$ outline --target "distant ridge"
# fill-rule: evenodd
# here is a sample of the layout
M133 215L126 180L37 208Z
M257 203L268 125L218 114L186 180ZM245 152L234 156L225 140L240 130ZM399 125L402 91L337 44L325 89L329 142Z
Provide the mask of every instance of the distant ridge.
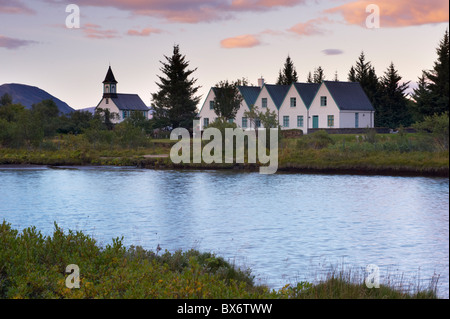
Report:
M50 99L54 101L60 111L65 114L72 113L70 112L76 111L67 104L43 90L37 87L21 84L12 83L10 84L4 84L0 86L0 97L7 93L12 96L13 103L19 103L23 105L28 109L34 104L41 102L42 100L46 100Z

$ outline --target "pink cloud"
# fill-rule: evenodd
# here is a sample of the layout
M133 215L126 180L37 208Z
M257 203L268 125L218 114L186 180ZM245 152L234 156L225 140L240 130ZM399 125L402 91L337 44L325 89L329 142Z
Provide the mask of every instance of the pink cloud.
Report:
M282 7L290 7L302 4L307 0L231 0L226 1L220 0L107 0L79 0L75 3L80 6L103 7L110 7L131 12L132 14L150 16L162 18L170 22L187 23L207 22L232 18L236 12L250 12L271 10ZM56 0L44 0L51 3L59 3L62 1ZM67 3L73 0L62 0Z
M241 10L248 11L263 10L267 10L272 8L283 7L291 7L296 6L300 4L303 4L307 1L303 0L233 0L230 6L231 10Z
M87 23L82 27L84 34L85 32L86 37L94 39L104 39L117 38L119 33L115 30L103 30L100 26L95 24Z
M22 2L17 0L13 1L7 0L0 0L0 13L11 14L33 14L36 12L23 4L22 3Z
M257 36L253 35L240 35L242 36L233 37L225 39L221 41L221 47L229 49L234 48L249 48L257 46L261 44L261 43Z
M4 36L0 35L0 48L2 48L11 49L11 50L37 43L36 41L26 40L17 39Z
M319 26L326 23L330 23L329 19L325 17L320 17L322 18L311 19L304 23L299 23L287 30L289 31L297 34L301 36L306 36L321 35L326 33L326 31L322 28Z
M380 27L401 27L448 22L449 20L449 0L398 0L394 1L390 0L379 0L374 3L380 8ZM366 7L375 2L372 0L362 0L345 4L325 11L327 13L338 13L342 15L347 23L358 25L365 27L365 21L372 12L366 12Z
M158 34L162 32L162 30L154 28L144 28L144 29L140 31L132 29L128 30L127 35L134 36L148 36L152 34Z

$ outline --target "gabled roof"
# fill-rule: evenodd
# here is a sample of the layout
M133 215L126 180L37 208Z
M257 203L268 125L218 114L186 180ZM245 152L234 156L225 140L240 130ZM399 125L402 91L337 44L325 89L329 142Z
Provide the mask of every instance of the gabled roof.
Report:
M111 98L111 99L119 109L120 110L129 110L148 111L149 109L144 103L140 97L136 94L117 94L117 97L115 97Z
M290 85L278 85L266 84L265 83L264 88L265 86L270 95L278 110L280 108L290 88Z
M320 86L320 84L316 83L295 83L292 85L294 85L296 89L303 101L306 107L309 108Z
M261 88L260 87L252 86L238 86L238 88L246 103L249 108L253 105L254 105L261 90Z
M118 83L115 79L114 75L112 71L111 66L109 66L109 68L107 72L107 74L104 81L102 82L105 83Z
M365 111L375 111L373 106L366 94L358 82L349 82L327 81L323 81L324 84L332 96L340 110L348 110L352 111L356 110Z

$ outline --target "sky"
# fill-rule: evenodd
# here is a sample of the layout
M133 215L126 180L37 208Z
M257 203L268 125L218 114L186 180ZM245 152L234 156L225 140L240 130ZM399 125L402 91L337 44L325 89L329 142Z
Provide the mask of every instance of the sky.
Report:
M137 93L147 106L151 106L151 94L157 92L162 60L172 54L174 45L178 45L189 64L189 69L197 69L192 75L196 80L201 98L200 108L211 87L223 80L233 81L244 78L256 86L261 76L267 83L274 83L288 55L292 58L301 82L305 82L309 72L320 66L324 69L327 80L333 80L336 72L339 80L346 81L349 70L362 52L373 65L378 76L382 76L392 61L405 82L411 81L410 86L414 87L423 70L430 70L437 58L436 49L449 25L449 0L371 0L367 1L343 0L147 0L12 0L0 0L0 84L19 83L39 87L77 109L96 106L102 98L102 83L110 64L118 83L118 93ZM79 9L79 20L74 16Z

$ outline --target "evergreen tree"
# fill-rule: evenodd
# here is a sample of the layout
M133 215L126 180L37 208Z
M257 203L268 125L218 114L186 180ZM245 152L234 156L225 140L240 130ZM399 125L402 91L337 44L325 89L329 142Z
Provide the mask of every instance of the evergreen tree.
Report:
M289 85L298 81L298 76L292 60L289 55L288 56L284 65L284 66L283 70L280 70L276 84L279 85Z
M348 77L348 81L353 82L357 82L356 76L356 72L354 67L352 66L349 72Z
M322 67L320 65L319 67L315 69L313 77L313 83L322 83L325 79L324 71Z
M429 88L429 85L427 81L427 77L425 72L423 72L421 77L419 77L418 83L418 87L415 89L413 91L412 97L414 101L411 106L412 110L413 118L415 122L419 122L423 120L425 116L432 115L433 111L432 104L433 106L433 96Z
M436 51L438 56L437 61L435 61L433 69L429 71L423 71L423 76L419 80L419 88L414 93L413 98L416 100L415 111L418 115L418 120L422 120L426 116L430 116L436 113L441 114L449 111L449 34L447 29Z
M408 100L405 93L406 89L408 88L409 82L401 83L402 78L398 73L393 63L392 62L384 74L384 75L380 80L380 90L379 103L377 111L377 115L375 118L375 125L381 127L397 128L400 126L409 126L412 122L408 107Z
M188 70L189 63L180 52L178 44L173 47L173 55L170 57L165 56L167 62L161 62L162 66L161 70L165 76L158 76L161 83L157 83L160 91L152 94L152 107L154 110L154 116L155 122L158 127L165 128L169 127L174 128L182 127L187 128L191 128L197 113L197 105L201 99L195 95L200 87L195 87L196 79L188 79L197 69Z
M359 82L362 88L368 97L376 111L375 118L375 125L377 125L377 118L380 113L380 109L381 107L379 99L380 84L377 76L375 70L370 61L366 61L364 52L361 52L360 56L359 56L355 66L352 66L349 72L348 77L349 82Z

